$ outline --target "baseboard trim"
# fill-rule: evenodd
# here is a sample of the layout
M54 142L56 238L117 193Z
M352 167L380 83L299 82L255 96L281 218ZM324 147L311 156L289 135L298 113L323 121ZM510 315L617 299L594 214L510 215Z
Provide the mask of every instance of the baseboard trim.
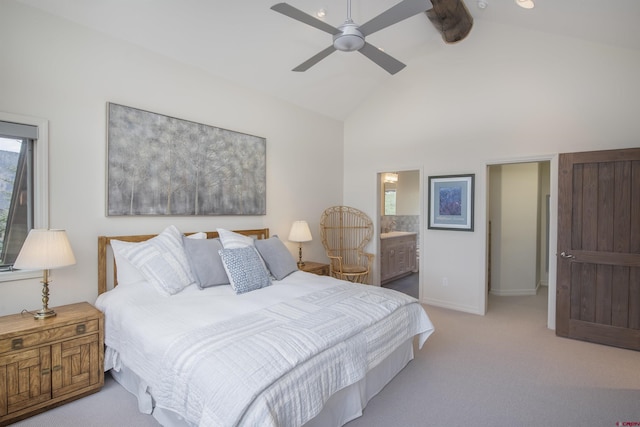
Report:
M480 311L475 307L453 304L449 302L430 298L422 298L421 303L462 312L480 315L485 315L484 311Z
M535 289L507 289L503 290L499 289L491 289L490 294L498 296L533 296L537 295L539 287L542 284L538 283Z

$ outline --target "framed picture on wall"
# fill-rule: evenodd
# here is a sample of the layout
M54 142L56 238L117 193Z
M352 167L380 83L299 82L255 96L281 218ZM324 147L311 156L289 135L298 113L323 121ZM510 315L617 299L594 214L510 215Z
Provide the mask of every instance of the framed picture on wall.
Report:
M474 174L460 175L432 176L428 178L429 183L428 187L429 191L428 201L429 205L428 210L428 229L435 229L465 231L473 231L474 225Z
M159 216L266 215L266 139L264 138L108 102L107 133L107 216Z

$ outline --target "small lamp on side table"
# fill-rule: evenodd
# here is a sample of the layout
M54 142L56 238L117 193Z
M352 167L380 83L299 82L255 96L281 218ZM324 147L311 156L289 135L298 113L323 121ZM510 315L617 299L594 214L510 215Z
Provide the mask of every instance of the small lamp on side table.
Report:
M43 319L57 315L54 310L48 308L49 292L49 270L51 269L73 265L76 261L66 234L66 230L32 229L27 236L20 252L14 263L13 267L17 269L43 269L42 309L34 314L35 319Z
M307 222L303 220L299 220L294 222L291 228L288 240L299 244L299 260L297 264L299 268L305 265L302 259L302 242L307 242L312 240L312 236Z

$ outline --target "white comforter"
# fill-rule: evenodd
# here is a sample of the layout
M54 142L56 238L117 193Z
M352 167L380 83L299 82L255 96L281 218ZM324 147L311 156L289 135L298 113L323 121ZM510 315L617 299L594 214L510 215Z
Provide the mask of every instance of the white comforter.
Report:
M359 380L405 340L419 333L421 346L434 329L422 307L411 297L381 288L350 284L330 278L297 272L272 286L236 296L228 285L199 291L194 285L171 297L159 296L148 284L142 283L121 287L100 296L95 305L106 313L105 343L117 356L106 368L118 368L118 357L150 385L158 406L175 411L192 424L204 426L253 425L300 425L314 417L331 394Z

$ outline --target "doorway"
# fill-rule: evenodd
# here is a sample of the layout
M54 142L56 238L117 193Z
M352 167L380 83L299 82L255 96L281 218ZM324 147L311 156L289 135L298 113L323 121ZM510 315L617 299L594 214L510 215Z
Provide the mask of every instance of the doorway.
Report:
M379 188L378 219L379 217L378 268L381 287L391 288L410 295L419 299L420 234L421 224L421 209L422 203L420 170L415 170L382 172L377 175Z
M489 165L487 173L488 179L487 204L488 215L487 238L487 289L492 299L498 297L548 295L549 277L550 209L551 180L550 161L524 162Z

